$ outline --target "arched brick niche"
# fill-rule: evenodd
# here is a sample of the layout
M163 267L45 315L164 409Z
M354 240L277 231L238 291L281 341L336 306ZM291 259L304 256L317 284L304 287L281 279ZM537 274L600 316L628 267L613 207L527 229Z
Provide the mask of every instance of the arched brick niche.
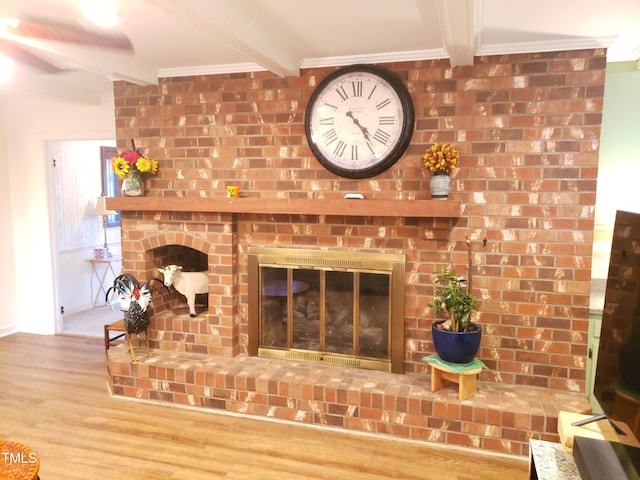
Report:
M159 266L154 268L154 278L163 279L163 275L156 270L159 267L165 268L169 265L179 265L181 272L209 272L209 267L208 254L184 245L172 244L151 249L146 251L146 255L151 257L152 264ZM160 293L163 303L154 302L154 313L159 314L168 309L177 314L183 314L188 312L188 308L185 295L180 292L172 284L168 292L162 288L156 289L156 293ZM200 294L196 295L196 312L200 314L208 312L208 292L205 294Z
M168 292L158 283L154 282L153 300L149 312L152 319L149 331L150 345L154 348L171 351L183 351L235 357L240 351L236 303L230 300L236 293L236 256L235 238L231 224L219 215L197 217L198 228L184 218L154 218L152 227L149 219L139 215L128 215L124 213L123 223L127 228L123 236L123 271L132 274L142 282L155 278L163 280L158 269L170 264L183 265L183 271L208 271L209 287L207 296L198 296L196 300L197 317L190 318L185 298L172 287ZM198 230L192 233L188 229Z

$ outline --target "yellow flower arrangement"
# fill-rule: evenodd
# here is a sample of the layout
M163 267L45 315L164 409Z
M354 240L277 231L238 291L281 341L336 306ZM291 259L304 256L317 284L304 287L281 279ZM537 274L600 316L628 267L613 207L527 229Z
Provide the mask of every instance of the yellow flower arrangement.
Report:
M423 164L426 169L433 172L442 171L449 172L456 167L459 159L459 153L450 143L444 144L434 143L431 147L427 148L423 156Z
M158 164L157 160L150 160L138 153L135 149L135 145L132 139L132 150L121 153L119 156L112 158L112 167L114 172L122 179L126 178L130 171L137 171L141 173L147 173L156 174L158 170Z

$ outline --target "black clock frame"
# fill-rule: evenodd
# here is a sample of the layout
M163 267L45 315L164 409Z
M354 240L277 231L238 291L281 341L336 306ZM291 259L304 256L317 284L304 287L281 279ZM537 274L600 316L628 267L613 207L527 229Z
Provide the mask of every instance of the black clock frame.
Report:
M405 85L394 73L377 65L357 64L341 68L331 73L319 83L310 98L305 113L305 134L311 150L318 161L328 170L342 177L354 179L359 179L372 177L387 170L397 162L407 149L413 134L415 117L413 102ZM321 151L312 140L310 123L309 118L318 97L329 83L342 76L354 72L363 72L372 74L380 77L388 83L395 91L399 98L403 108L402 131L398 143L387 155L374 165L363 169L347 169L337 166L329 159L325 157Z

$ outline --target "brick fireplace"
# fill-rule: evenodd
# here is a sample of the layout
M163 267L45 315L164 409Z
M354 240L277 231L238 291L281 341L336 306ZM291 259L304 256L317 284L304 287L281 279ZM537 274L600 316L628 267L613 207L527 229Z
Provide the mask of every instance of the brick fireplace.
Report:
M402 256L402 273L395 264L389 267L400 278L393 288L402 290L397 323L401 324L400 338L415 334L407 326L405 310L411 302L405 287L407 270L415 270L420 253L413 248L416 239L425 235L424 230L428 225L430 234L446 238L460 213L460 202L424 200L408 202L403 208L394 200L334 200L268 201L252 198L196 200L146 197L108 199L109 204L120 210L123 235L123 270L142 280L159 277L158 269L172 263L181 264L185 271L209 270L209 290L206 309L199 307L197 319L174 321L173 317L188 313L184 298L176 292L157 291L149 310L154 321L151 329L152 345L163 350L203 353L233 357L239 354L255 353L257 347L250 347L249 292L250 249L259 246L288 252L294 244L281 235L274 243L269 243L270 234L260 233L282 230L305 232L313 239L314 232L326 232L314 241L306 241L299 250L322 257L338 251L348 256L387 255L396 260ZM425 350L408 352L404 341L396 350L400 355L401 364L396 370L418 371L421 367L420 356ZM346 210L351 206L351 215L267 214L246 211L280 208L286 211ZM379 231L374 243L364 235L373 230ZM347 231L349 235L332 235L328 232ZM207 328L201 326L204 318Z
M160 162L160 174L147 180L147 197L110 199L107 205L122 211L123 269L145 280L179 247L193 249L194 264L204 255L209 276L207 308L191 319L177 298L159 294L152 307L151 345L159 354L140 365L129 365L125 349L109 350L112 389L118 394L297 421L478 447L520 454L526 453L529 437L554 439L558 408L582 411L589 408L584 396L594 207L605 62L603 49L477 58L475 66L450 68L445 60L386 64L407 84L416 108L416 127L409 151L393 168L369 180L344 180L326 171L313 157L304 139L303 113L312 88L333 69L308 69L298 77L281 79L266 72L162 79L159 86L137 86L121 82L114 84L118 145L125 150L133 137L142 151ZM398 254L406 256L405 269L403 375L248 356L248 249L252 247L289 248ZM433 291L431 273L444 264L466 274L466 239L471 240L475 292L479 297L484 336L479 356L486 364L477 395L460 403L451 389L430 393L427 371L420 358L432 351L430 332L432 316L426 305ZM461 152L461 166L453 174L453 192L449 201L428 201L428 178L419 167L423 148L435 141L453 141ZM241 199L225 199L225 185L232 183L241 186ZM345 201L344 193L363 192L366 201Z

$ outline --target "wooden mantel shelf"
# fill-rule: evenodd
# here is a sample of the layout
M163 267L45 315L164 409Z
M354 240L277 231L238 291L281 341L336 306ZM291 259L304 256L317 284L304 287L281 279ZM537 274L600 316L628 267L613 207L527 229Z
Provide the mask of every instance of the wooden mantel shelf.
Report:
M461 214L461 203L457 200L384 200L374 199L356 200L338 199L326 200L292 199L238 198L194 198L142 197L115 197L106 199L107 208L114 210L127 211L199 212L242 213L277 214L333 215L389 217L458 218Z

